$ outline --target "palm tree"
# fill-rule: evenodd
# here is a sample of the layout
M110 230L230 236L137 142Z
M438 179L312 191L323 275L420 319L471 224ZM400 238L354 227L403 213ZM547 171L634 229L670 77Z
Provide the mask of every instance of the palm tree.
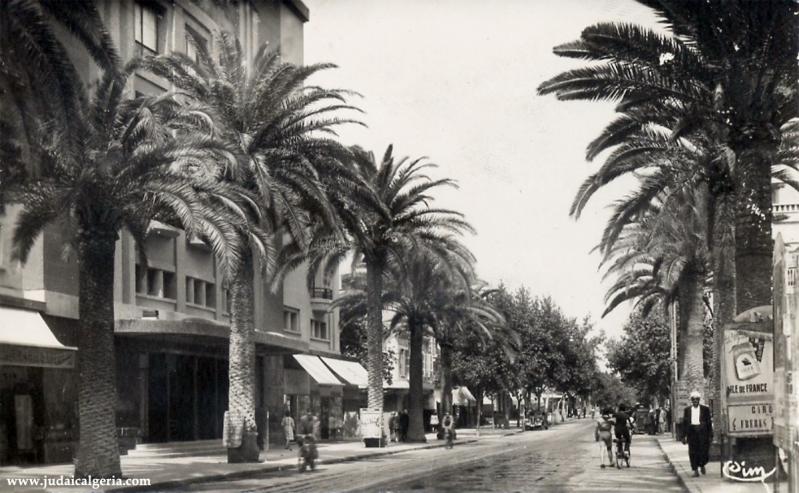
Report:
M384 309L393 314L389 327L390 331L407 330L410 342L409 389L409 424L408 441L425 441L423 422L423 347L425 335L433 335L433 328L445 307L441 303L444 297L443 292L459 285L467 289L473 258L470 252L453 238L446 253L420 249L412 249L401 259L393 259L389 262L382 302ZM368 293L358 290L351 290L336 301L341 306L347 306L351 312L353 307L367 305Z
M440 348L440 370L442 386L442 411L452 413L452 358L454 349L459 340L475 336L476 340L484 342L495 339L497 343L509 351L515 341L515 334L510 333L504 318L489 302L489 297L497 290L487 289L484 282L474 280L473 274L467 284L455 283L450 282L434 292L435 299L431 302L436 308L431 324L432 334Z
M735 244L736 312L771 303L771 170L775 162L781 139L780 127L797 115L799 68L795 62L799 53L799 28L795 20L799 12L798 4L789 1L759 2L740 0L705 2L682 2L670 0L639 0L655 11L659 18L675 35L693 42L713 75L714 89L719 94L715 109L725 123L721 137L735 155L735 166L732 173L734 186Z
M336 125L354 121L333 116L336 111L356 109L345 103L346 91L304 85L309 77L322 70L334 67L329 64L298 66L282 62L278 53L267 49L266 43L260 47L249 69L239 42L232 35L222 32L217 39L218 57L211 56L204 44L195 41L198 56L196 61L179 52L147 60L147 68L171 81L186 97L202 106L211 115L215 137L227 145L226 158L216 172L220 182L237 184L258 198L250 209L251 222L259 224L266 234L258 235L247 229L238 230L240 241L246 245L241 264L231 282L231 321L229 359L229 414L243 422L243 439L241 447L229 450L229 462L258 461L259 454L255 439L257 432L255 417L254 272L256 261L267 276L275 275L278 245L291 252L304 252L309 244L312 222L317 221L338 234L336 219L328 197L328 184L346 179L349 174L339 161L350 157L347 149L328 137Z
M137 67L134 61L124 68L104 73L91 100L77 78L67 82L80 90L73 100L62 106L72 108L68 127L59 126L57 118L34 134L36 144L25 151L32 164L7 161L0 162L4 174L15 178L2 183L2 189L23 206L14 231L14 257L24 261L37 238L48 225L59 222L66 223L76 250L79 267L79 319L81 327L78 344L80 442L75 467L76 475L97 477L120 476L120 467L115 418L116 395L113 328L114 324L113 297L115 244L120 230L127 229L140 244L144 244L149 221L157 219L180 224L189 232L207 240L221 261L223 269L229 269L228 255L236 256L238 249L234 228L242 219L221 209L212 209L207 206L209 195L230 203L240 202L243 198L212 183L192 178L191 173L219 147L209 138L186 130L194 127L194 117L168 95L155 98L129 98L124 91L126 81Z
M554 92L562 99L603 99L620 101L617 109L623 113L589 148L589 158L644 128L656 125L665 129L671 140L700 131L710 134L720 148L710 166L695 171L705 173L716 203L728 202L734 205L736 218L735 251L737 278L748 287L738 293L738 311L770 300L770 170L779 141L778 127L796 114L796 68L797 40L794 13L797 7L792 2L750 2L746 1L678 2L667 0L640 0L656 11L672 31L673 35L661 35L639 27L625 24L601 24L587 28L579 40L556 48L556 54L607 63L563 73L539 86L540 93ZM620 175L645 166L646 147L612 157L638 157L595 181L597 187ZM729 215L713 207L710 212L714 227L732 230L732 225L721 221ZM721 200L732 194L733 200Z
M365 265L366 271L368 371L369 376L368 405L370 409L383 411L382 379L383 311L384 284L391 262L400 266L407 253L415 249L431 252L442 257L447 255L452 243L451 235L472 230L460 212L446 209L430 207L431 191L442 186L456 186L451 179L432 179L423 172L436 166L421 158L413 160L393 158L393 146L389 146L380 162L375 161L374 154L354 147L351 168L366 187L341 187L330 196L346 236L343 240L324 231L317 231L309 250L310 272L333 271L349 254L353 255L353 266Z
M88 0L78 0L67 3L56 0L12 0L0 3L0 83L3 113L6 118L14 118L19 125L19 138L30 144L35 140L36 117L58 118L64 124L76 110L81 91L79 75L70 61L64 46L58 41L51 23L58 23L81 44L100 68L106 71L118 70L119 60L110 35L106 30L94 1Z
M673 34L665 36L628 24L602 24L585 29L579 41L556 47L557 54L608 63L564 73L539 86L541 93L556 92L561 99L607 99L620 101L617 109L623 113L589 148L589 159L646 127L659 126L665 129L672 140L698 132L707 134L715 149L705 166L696 170L709 185L711 200L707 207L710 221L715 291L714 321L719 328L739 311L770 302L770 174L779 140L779 127L796 115L797 47L796 3L788 2L759 2L739 1L683 2L667 0L640 0L654 9ZM596 187L636 168L634 162L596 179ZM719 357L714 358L714 391L719 392ZM716 356L720 350L721 330L716 330ZM627 155L646 154L646 146ZM649 191L656 196L655 179Z
M706 188L700 185L696 190L673 193L667 189L660 194L659 201L639 211L636 220L622 225L611 223L607 229L618 231L607 232L599 248L603 255L603 264L607 265L606 277L612 274L617 276L616 281L608 291L606 299L607 307L603 316L625 301L637 299L645 314L660 302L664 309L677 300L679 305L680 347L678 354L681 380L688 382L689 388L702 388L704 383L703 343L704 337L704 289L709 279L710 265ZM627 204L623 202L617 207L622 210Z

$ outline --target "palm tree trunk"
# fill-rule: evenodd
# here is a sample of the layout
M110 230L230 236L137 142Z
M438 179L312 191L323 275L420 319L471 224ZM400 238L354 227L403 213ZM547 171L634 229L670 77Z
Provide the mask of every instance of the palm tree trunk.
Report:
M382 302L383 280L383 273L382 264L373 260L367 260L366 264L367 272L367 321L368 325L367 330L368 391L368 406L370 410L383 412L383 361L382 356L383 340Z
M679 357L681 378L691 391L695 389L703 393L704 388L703 357L704 308L702 296L702 282L703 276L690 266L687 266L679 286L680 328L681 332Z
M79 237L79 316L80 326L78 348L79 387L78 394L79 416L79 445L75 466L75 476L80 477L108 478L121 476L115 410L117 401L115 372L113 291L114 279L115 232L83 229Z
M502 391L503 412L504 422L503 429L510 429L510 412L511 404L510 393L507 391Z
M479 431L481 423L482 416L482 412L483 392L480 390L475 393L475 397L477 401L476 426L478 434L479 436Z
M410 342L409 347L410 353L409 376L409 418L408 441L413 442L425 442L423 412L423 359L422 355L424 331L424 325L418 320L413 317L409 317L408 324L410 335Z
M441 349L440 357L441 361L442 399L442 413L447 413L452 414L452 392L451 347L446 343L440 345Z
M735 260L737 308L739 313L755 307L772 304L772 265L773 247L771 235L771 167L774 162L778 144L777 140L772 138L767 129L758 125L751 133L755 137L739 146L733 145L736 154L739 173L736 205L735 240L736 256ZM748 467L763 466L766 470L774 465L774 448L771 437L745 437L737 440L734 453L739 460L745 458Z
M738 183L737 198L735 202L735 234L737 306L739 312L763 305L771 305L772 301L771 293L772 261L773 248L771 234L771 166L774 162L777 146L776 141L763 139L759 142L750 143L743 149L736 153L741 176L737 178Z
M713 260L713 276L714 280L713 293L713 319L714 335L710 390L711 408L714 421L714 442L719 444L724 426L721 404L721 362L723 355L724 325L732 321L737 312L735 245L734 246L735 231L734 210L735 196L731 194L717 194L712 196L709 208L712 222L711 231L711 249Z
M255 369L254 316L254 288L252 255L246 255L240 270L236 275L231 287L231 320L229 350L229 411L231 418L243 420L241 447L228 449L228 463L257 462L259 458L259 450L257 444L257 427L255 419L255 384L256 380Z

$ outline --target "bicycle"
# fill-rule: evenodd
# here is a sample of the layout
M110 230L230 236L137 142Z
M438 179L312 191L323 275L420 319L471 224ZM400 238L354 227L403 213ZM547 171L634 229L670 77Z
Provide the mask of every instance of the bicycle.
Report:
M630 454L629 450L625 450L625 439L615 438L613 440L616 445L616 452L615 456L616 458L615 462L618 469L621 469L621 463L623 459L628 469L630 466Z
M300 473L304 472L308 466L313 471L316 466L315 461L318 457L315 441L313 436L309 434L300 437L301 443L298 458L298 468Z
M445 432L446 444L446 448L451 449L453 448L454 444L454 437L455 433L454 430L450 429L446 429Z

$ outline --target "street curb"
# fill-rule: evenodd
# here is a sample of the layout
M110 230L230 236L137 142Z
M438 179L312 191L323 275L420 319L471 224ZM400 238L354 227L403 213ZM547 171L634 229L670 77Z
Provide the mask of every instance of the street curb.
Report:
M141 485L119 487L94 491L102 491L106 493L144 491L162 488L164 489L173 488L189 484L244 478L270 472L276 472L298 468L296 462L290 465L271 462L265 462L261 468L202 476L181 479L162 481L145 486ZM374 452L351 456L317 460L317 464L333 464L350 462L377 457L393 455L411 451L445 447L446 443L430 443L420 446L401 450L379 449ZM478 442L480 438L458 440L462 445ZM517 434L523 431L515 431L506 433L496 436L508 436Z
M668 455L663 448L659 439L655 438L655 440L663 456L668 464L670 469L678 479L683 488L690 493L697 493L700 491L690 487L683 476L677 472L677 468L673 463Z

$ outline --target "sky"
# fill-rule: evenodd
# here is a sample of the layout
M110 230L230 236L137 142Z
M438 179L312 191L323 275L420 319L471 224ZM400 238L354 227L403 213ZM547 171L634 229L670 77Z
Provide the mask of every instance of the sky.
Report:
M598 257L592 250L609 215L608 205L628 192L629 182L614 183L596 195L577 222L567 214L579 184L599 167L602 156L592 163L585 161L585 147L613 117L613 103L560 102L553 96L538 96L535 89L542 82L566 69L581 67L585 62L554 56L552 46L577 39L582 29L599 22L621 21L656 27L653 13L629 0L307 0L311 19L305 26L305 63L332 62L339 66L316 76L311 83L354 90L364 96L352 101L366 112L362 117L368 128L351 126L340 129L342 142L359 145L381 156L389 143L394 145L395 156L425 157L440 166L431 174L456 179L460 189L437 192L435 205L462 211L478 233L463 240L476 256L478 276L494 285L502 283L513 289L523 285L536 295L550 295L570 317L588 316L610 336L619 336L630 307L623 305L601 320L607 283L602 283Z

